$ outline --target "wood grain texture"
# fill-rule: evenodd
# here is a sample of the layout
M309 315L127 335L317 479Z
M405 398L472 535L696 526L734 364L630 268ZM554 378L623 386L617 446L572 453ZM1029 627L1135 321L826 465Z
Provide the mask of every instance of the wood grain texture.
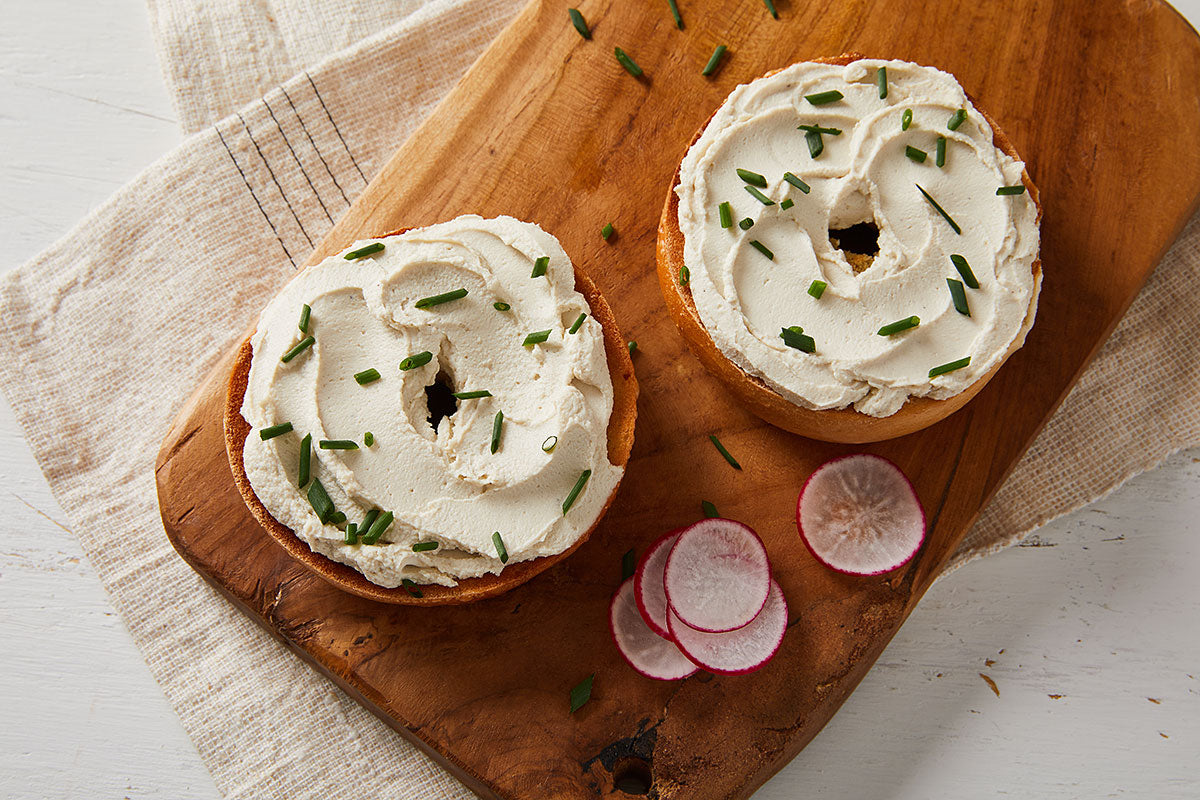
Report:
M418 132L408 140L313 256L334 252L363 232L432 222L470 211L535 219L558 238L607 295L625 334L641 343L635 358L642 390L638 436L623 489L598 532L575 556L506 596L458 608L393 609L336 592L284 554L253 522L227 472L220 426L224 371L201 386L167 438L157 474L164 524L183 557L269 629L486 797L593 797L614 795L613 778L634 763L646 765L659 798L745 797L800 750L846 698L920 597L977 514L1103 340L1191 211L1200 192L1200 112L1190 87L1200 84L1200 47L1190 27L1163 3L826 2L782 7L784 20L772 22L757 4L690 3L683 33L657 5L613 0L585 6L595 39L584 43L567 24L564 3L545 1L529 5ZM850 50L913 60L951 70L1007 130L1042 190L1044 286L1039 320L1025 346L967 408L926 431L869 448L896 461L912 478L930 519L930 540L909 567L883 578L860 579L834 574L815 564L797 540L792 510L799 485L820 461L850 449L805 440L769 427L739 407L691 356L663 308L654 273L654 239L662 193L693 133L734 84L796 60ZM701 497L760 530L791 606L792 625L777 659L753 676L659 684L635 676L607 641L606 605L619 580L620 554L698 516ZM594 670L593 700L573 717L566 709L569 688ZM729 43L732 55L714 82L699 77L700 68L717 42ZM636 81L615 65L611 45L621 44L645 67L649 78ZM745 468L735 473L706 442L716 431ZM1147 120L1175 135L1148 148L1141 133ZM611 219L619 237L606 245L597 233Z

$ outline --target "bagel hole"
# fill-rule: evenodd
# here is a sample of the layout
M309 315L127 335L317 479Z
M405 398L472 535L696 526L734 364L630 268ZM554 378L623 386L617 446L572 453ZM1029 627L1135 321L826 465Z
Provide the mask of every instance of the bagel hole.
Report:
M829 240L833 247L841 251L855 273L861 273L870 267L879 252L878 240L880 231L873 221L869 221L852 225L846 228L829 230Z
M442 419L455 415L458 407L457 399L453 395L455 391L452 380L445 371L439 371L435 378L434 383L425 387L429 414L427 418L432 429L436 432Z
M614 789L619 792L630 795L648 795L653 784L650 766L645 760L635 757L629 757L619 761L615 766L613 773Z

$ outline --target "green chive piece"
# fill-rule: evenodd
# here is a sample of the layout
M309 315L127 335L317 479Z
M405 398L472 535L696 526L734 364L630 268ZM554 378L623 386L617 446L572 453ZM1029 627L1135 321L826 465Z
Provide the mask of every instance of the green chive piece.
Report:
M901 124L902 131L907 131L911 125L913 118L913 113L911 109L905 109L902 115Z
M297 477L297 486L302 488L308 483L311 473L311 450L312 438L311 434L306 434L301 443L299 458Z
M601 235L604 240L608 241L614 232L614 228L613 223L609 222L602 228Z
M805 98L810 104L818 106L836 102L843 99L844 95L840 91L834 90L830 90L809 95L805 95Z
M779 17L778 12L774 4L774 0L764 0L764 3L767 9L773 18L777 20Z
M774 261L774 255L772 251L760 242L757 240L750 240L749 244L769 259Z
M780 204L781 210L787 210L793 207L794 203L793 199L789 197L784 199Z
M474 390L470 391L466 391L453 393L452 396L457 399L475 399L489 397L493 395L487 390Z
M490 444L490 451L493 455L498 451L501 440L504 416L502 411L497 411L493 423L492 434Z
M702 71L702 76L711 76L716 72L723 56L727 50L727 45L721 44L716 47Z
M905 150L905 155L910 159L918 163L924 163L927 157L927 153L910 145L906 145Z
M805 135L807 144L810 152L810 156L815 159L823 152L823 140L822 136L819 132L809 131Z
M266 441L289 432L293 430L293 424L288 422L278 424L260 429L259 433L261 440Z
M835 135L841 135L843 130L839 129L817 125L800 124L797 129L807 132L811 132L820 134Z
M968 288L974 289L978 289L980 285L965 257L959 254L953 254L949 257Z
M581 313L572 324L568 330L568 334L576 334L587 317L587 313Z
M799 326L792 326L790 327L781 329L780 337L784 342L786 346L808 353L815 353L815 340L810 336L803 333L803 329Z
M425 542L417 542L412 545L412 552L425 552L435 550L439 547L439 543L435 541L429 541Z
M501 301L497 301L493 303L494 309L501 312L507 311L511 309L511 305L505 302Z
M903 331L919 326L920 320L918 316L914 315L883 326L878 330L877 334L881 336L890 336Z
M381 376L379 372L373 368L368 369L354 374L355 381L360 385L366 385L378 380Z
M940 135L937 140L935 162L936 166L940 168L945 166L946 152L946 138Z
M931 195L918 184L915 184L921 193L927 200L950 225L956 234L961 235L962 229L944 209L937 202Z
M421 351L423 352L411 355L402 360L399 367L403 371L408 371L423 366L431 361L432 357L432 353L428 351Z
M372 432L366 431L363 438L364 440L364 445L367 447L372 447L375 442L375 438Z
M636 555L634 549L631 548L624 553L622 557L622 582L633 575L636 570Z
M685 287L689 285L690 281L690 271L686 265L685 265L680 268L679 275L679 285Z
M619 47L615 47L614 50L616 59L625 70L635 78L643 75L643 70L634 60Z
M676 0L668 0L669 6L677 28L681 31L684 27L683 22L678 8Z
M361 258L385 250L385 245L381 242L376 242L346 253L344 257L347 260L356 260Z
M947 277L947 283L951 294L954 307L959 313L969 317L971 315L963 284L961 281Z
M358 528L360 535L364 535L368 532L380 513L380 509L372 509L367 512L362 521L359 523Z
M736 173L745 183L762 188L766 188L768 184L767 179L761 174L748 170L737 168Z
M405 577L402 581L402 585L409 594L413 597L419 599L423 598L423 593L415 582Z
M815 299L820 299L827 286L827 282L818 279L813 281L806 292Z
M970 364L971 358L970 356L932 368L929 372L929 377L932 378L966 367Z
M303 304L299 320L298 327L301 332L307 334L311 315L311 307L307 304Z
M415 304L416 308L424 309L460 299L468 295L468 290L465 288L460 288L452 291L420 299Z
M589 468L583 471L570 491L562 504L562 513L565 516L583 490L592 472Z
M507 563L509 556L507 550L499 531L493 533L493 542L498 556L502 563Z
M731 203L727 202L722 202L719 206L719 214L720 224L722 228L727 229L733 226Z
M327 523L335 512L333 503L327 492L319 480L313 479L307 492L307 499L323 525Z
M1025 193L1026 188L1022 183L1021 185L1005 186L999 188L995 191L997 196L1010 196L1021 195Z
M570 713L574 713L590 700L591 693L594 677L594 672L570 690Z
M754 223L753 219L746 217L739 221L738 225L740 229L744 230L748 230L753 227Z
M394 517L393 512L389 511L381 514L375 519L370 528L362 537L362 543L366 545L373 545L377 543L381 537L392 524Z
M701 505L703 515L707 518L718 518L720 515L715 505L711 502L707 500L702 500Z
M553 451L557 445L558 437L553 435L551 435L545 439L540 448L545 452L549 453Z
M547 341L552 331L548 329L546 330L529 333L525 338L523 342L523 346L528 347Z
M281 363L288 363L315 343L315 338L310 335L304 338L299 342L290 350L281 357Z
M546 275L549 262L549 256L542 256L536 260L531 274L531 278L536 278Z
M888 95L888 86L887 71L886 67L881 67L877 70L876 77L876 82L878 89L878 95L880 99L885 99Z
M358 444L352 440L319 440L318 447L324 450L355 450L359 449Z
M631 340L627 344L628 350L631 355L637 350L638 345L636 341Z
M571 7L568 12L571 22L583 39L588 40L592 38L590 30L583 16L579 10Z
M331 516L328 523L335 525L339 525L346 522L346 516L343 512L335 511Z
M708 438L728 463L735 469L741 471L742 467L723 445L716 435L710 434Z
M965 109L958 109L950 119L947 124L947 128L952 131L954 131L958 129L966 119L967 113Z
M357 535L358 527L356 523L351 522L347 524L345 531L344 544L351 545L355 545L358 543L358 539Z
M806 194L810 193L811 187L805 182L791 172L785 172L783 176L784 180L801 191Z
M776 203L765 195L755 187L751 185L747 185L743 188L765 206L771 206Z

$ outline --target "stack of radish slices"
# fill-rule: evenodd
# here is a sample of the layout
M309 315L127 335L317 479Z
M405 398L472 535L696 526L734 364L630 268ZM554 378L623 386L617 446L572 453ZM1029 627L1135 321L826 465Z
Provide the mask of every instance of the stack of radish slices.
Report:
M634 575L627 579L613 597L610 612L611 635L624 658L640 674L663 681L686 678L701 669L720 674L743 674L763 667L779 648L787 628L787 605L779 585L773 580L765 547L755 532L746 525L727 519L713 518L667 534L654 543L644 555Z

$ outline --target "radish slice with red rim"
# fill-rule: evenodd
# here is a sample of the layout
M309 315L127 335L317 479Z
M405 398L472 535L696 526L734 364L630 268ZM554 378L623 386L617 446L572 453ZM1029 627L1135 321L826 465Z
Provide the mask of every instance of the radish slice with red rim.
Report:
M675 680L685 678L698 671L696 665L680 652L674 642L655 633L647 624L637 606L634 595L634 577L629 577L614 595L610 608L610 629L617 649L633 669L644 676L659 680Z
M696 630L711 633L726 632L748 625L765 606L771 582L770 569L765 547L755 532L744 524L727 519L713 518L697 522L680 533L668 557L664 575L664 587L669 606L683 623Z
M782 590L774 580L770 580L768 598L763 608L750 624L736 630L723 633L707 633L696 630L683 623L673 611L669 614L669 628L683 654L698 666L713 673L733 675L751 672L763 667L779 649L787 629L787 605Z
M903 472L889 460L872 454L854 454L833 459L820 467L811 475L800 492L797 507L797 523L802 539L817 559L834 570L852 575L876 575L897 569L912 559L924 541L926 529L924 513L915 491Z
M635 596L638 608L648 626L659 635L669 639L670 635L667 626L667 600L664 587L664 572L669 554L682 529L676 529L662 536L647 549L638 565L634 576Z

